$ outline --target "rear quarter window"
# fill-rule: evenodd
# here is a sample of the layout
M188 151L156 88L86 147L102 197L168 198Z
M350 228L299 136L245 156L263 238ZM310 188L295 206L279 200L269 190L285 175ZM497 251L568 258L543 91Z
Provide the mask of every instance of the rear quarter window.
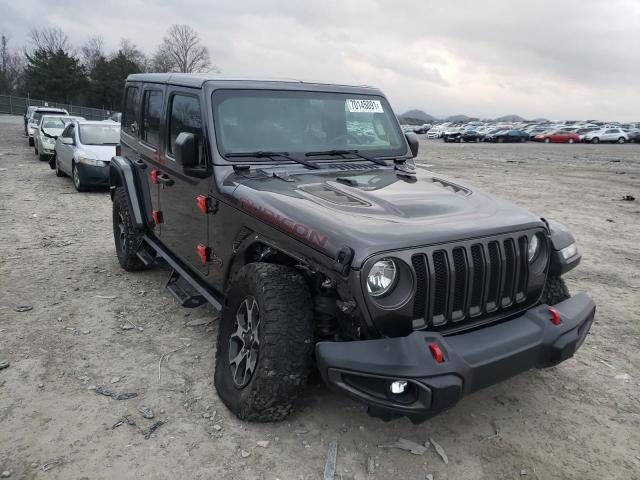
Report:
M126 133L133 136L137 136L138 125L137 121L139 109L139 90L137 86L127 86L125 94L125 105L122 120L122 130Z

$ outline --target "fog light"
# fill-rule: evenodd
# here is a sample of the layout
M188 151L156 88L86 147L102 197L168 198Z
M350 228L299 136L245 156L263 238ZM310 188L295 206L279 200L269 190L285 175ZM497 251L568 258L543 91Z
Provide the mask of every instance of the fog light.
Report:
M391 383L390 389L393 394L402 394L406 392L408 388L408 382L406 381L395 381Z

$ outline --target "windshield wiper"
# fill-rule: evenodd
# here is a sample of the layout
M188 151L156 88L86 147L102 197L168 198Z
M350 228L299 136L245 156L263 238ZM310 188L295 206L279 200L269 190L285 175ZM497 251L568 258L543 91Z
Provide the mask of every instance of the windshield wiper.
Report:
M333 150L309 152L304 155L308 157L317 156L341 156L344 158L345 155L352 155L382 166L387 166L387 163L383 160L367 156L362 154L356 149L347 150L347 149L338 150L337 148Z
M304 160L299 158L291 157L288 152L259 151L253 152L229 153L223 155L227 158L268 158L281 157L286 159L306 166L310 168L316 169L320 169L320 166L312 162Z

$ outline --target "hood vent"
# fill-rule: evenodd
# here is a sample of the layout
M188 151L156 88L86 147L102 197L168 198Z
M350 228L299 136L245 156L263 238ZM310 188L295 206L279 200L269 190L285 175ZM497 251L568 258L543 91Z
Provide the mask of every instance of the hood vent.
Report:
M433 177L431 181L457 194L464 196L469 196L471 193L471 191L463 187L447 181L442 179Z
M310 184L299 187L299 190L331 203L344 206L370 206L370 204L356 197L334 188L326 184Z
M368 163L340 163L338 164L326 164L327 169L328 168L342 170L370 170L376 168L378 168L377 165L373 165Z

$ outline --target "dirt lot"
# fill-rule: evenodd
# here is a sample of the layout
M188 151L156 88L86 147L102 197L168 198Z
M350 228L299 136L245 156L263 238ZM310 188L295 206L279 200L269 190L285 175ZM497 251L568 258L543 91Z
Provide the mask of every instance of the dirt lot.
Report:
M422 142L420 160L438 171L506 197L538 213L566 224L576 235L584 255L583 265L567 277L572 291L590 291L598 306L597 320L586 343L577 356L554 369L530 372L466 398L450 411L416 427L406 420L385 423L368 417L362 406L317 386L310 386L296 414L281 424L242 424L225 409L214 391L212 377L217 326L213 309L202 307L192 311L179 308L163 287L169 270L165 268L131 275L118 268L111 232L111 204L106 191L77 194L68 178L57 178L47 164L38 162L22 133L22 118L0 116L0 357L11 365L0 371L0 471L11 470L11 478L66 479L163 478L208 479L321 479L328 441L338 439L338 479L423 479L430 473L437 479L640 479L640 324L640 201L622 201L623 194L640 197L640 145L543 145L444 144L436 141ZM400 437L422 442L432 437L445 449L450 463L446 465L432 448L420 456L403 451L378 448ZM94 393L94 385L138 394L137 398L119 401ZM158 419L166 422L147 440L141 432ZM153 408L156 418L147 421L137 410L142 403ZM136 423L112 428L127 413ZM366 474L369 455L377 465L374 475ZM15 312L18 304L31 304L31 311ZM160 382L158 365L163 354L177 351L163 358Z

